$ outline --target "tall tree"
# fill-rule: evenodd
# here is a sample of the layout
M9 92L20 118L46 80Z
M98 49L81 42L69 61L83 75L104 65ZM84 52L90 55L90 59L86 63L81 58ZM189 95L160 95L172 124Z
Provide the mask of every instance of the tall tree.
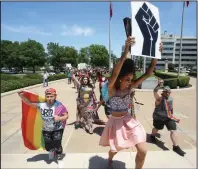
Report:
M10 59L10 55L12 52L12 46L11 48L12 44L12 41L6 40L1 40L1 67L6 67L10 69L11 69L11 65L9 63Z
M93 64L95 66L108 66L108 51L105 46L101 45L99 45L93 44L95 45L90 45L89 50L90 55L91 59L91 64Z
M89 63L90 59L89 47L83 47L85 48L81 48L79 52L78 64L79 63Z
M32 67L34 73L35 73L36 67L37 66L44 66L46 60L46 56L47 56L45 52L45 50L42 44L34 40L28 39L28 41L24 42L21 43L21 54L24 56L26 65L29 67Z

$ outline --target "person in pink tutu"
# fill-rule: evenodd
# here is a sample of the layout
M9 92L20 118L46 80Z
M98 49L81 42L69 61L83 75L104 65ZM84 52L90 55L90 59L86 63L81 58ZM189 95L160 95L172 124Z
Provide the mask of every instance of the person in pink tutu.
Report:
M135 44L135 38L131 37L128 37L125 43L125 50L122 56L119 61L115 66L113 70L112 74L106 87L106 94L103 93L104 97L109 101L111 112L111 116L108 121L101 136L100 140L99 145L104 146L109 146L110 148L108 156L108 168L113 168L113 157L121 150L130 148L136 146L137 152L135 162L136 163L135 168L137 169L141 169L144 163L147 151L146 144L146 133L143 127L137 119L131 114L132 104L132 99L133 99L131 94L132 88L138 87L143 81L153 74L154 68L157 62L157 59L152 59L151 63L145 74L143 74L139 79L134 79L135 71L135 66L133 60L126 57L129 51L129 48ZM163 47L160 43L160 53Z

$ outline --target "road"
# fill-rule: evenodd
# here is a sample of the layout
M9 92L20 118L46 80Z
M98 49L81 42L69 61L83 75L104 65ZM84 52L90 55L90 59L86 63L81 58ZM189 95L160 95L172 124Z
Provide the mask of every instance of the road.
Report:
M62 102L66 105L69 111L69 117L68 124L65 131L63 139L63 144L64 152L71 153L106 153L108 150L108 148L101 147L98 145L101 134L104 126L95 125L94 134L90 135L85 132L81 129L75 130L73 124L75 121L76 107L76 103L75 101L77 96L76 89L72 89L72 85L68 85L66 80L60 81L49 85L57 90L57 99ZM2 109L1 110L1 155L7 155L18 154L20 155L40 153L41 152L32 151L25 148L23 143L20 124L21 122L21 101L17 94L15 93L10 95L2 97L1 100ZM190 83L195 86L189 90L179 91L173 91L172 94L174 101L174 108L175 116L181 119L181 121L178 125L178 142L182 149L191 150L196 148L196 79L192 77ZM152 127L152 114L154 107L154 98L152 92L136 92L136 99L140 102L144 103L137 112L137 117L144 127L146 131L148 136L151 133ZM147 142L149 152L157 151L172 150L172 144L167 129L160 132L161 137L159 139L158 145L150 143L149 137L148 138L148 144ZM44 95L45 88L41 86L33 88L29 90L40 95ZM106 117L103 110L102 106L99 111L99 115L101 119L107 121ZM135 152L136 150L134 147L133 149L129 149L121 152ZM98 87L96 90L97 97L99 98Z

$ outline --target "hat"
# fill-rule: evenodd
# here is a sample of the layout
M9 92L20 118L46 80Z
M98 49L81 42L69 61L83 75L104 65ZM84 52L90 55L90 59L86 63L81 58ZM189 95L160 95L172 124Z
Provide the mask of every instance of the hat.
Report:
M52 88L48 88L47 90L46 88L45 94L52 94L56 95L56 90Z
M171 90L169 86L164 86L163 91L164 92L169 92L170 94Z

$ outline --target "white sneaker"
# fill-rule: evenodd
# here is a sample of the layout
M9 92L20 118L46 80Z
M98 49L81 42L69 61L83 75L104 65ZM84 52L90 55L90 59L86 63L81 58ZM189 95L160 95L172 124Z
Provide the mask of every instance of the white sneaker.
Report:
M63 160L58 160L58 167L59 169L63 169L64 168L64 164Z
M55 153L54 151L50 151L49 154L49 160L53 160Z

